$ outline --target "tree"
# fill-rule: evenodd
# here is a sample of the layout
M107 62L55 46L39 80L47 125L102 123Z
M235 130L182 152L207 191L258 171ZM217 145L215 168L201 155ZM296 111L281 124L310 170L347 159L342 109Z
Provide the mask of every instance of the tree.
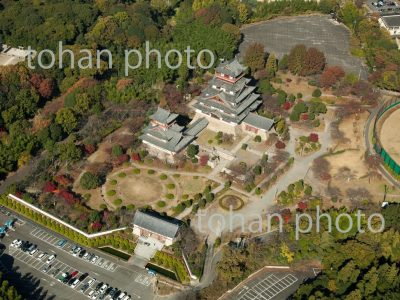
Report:
M81 177L80 182L80 186L85 189L89 190L90 189L94 189L100 186L101 182L100 178L96 175L90 172L85 172Z
M307 76L320 73L324 68L326 63L326 60L324 54L320 51L315 48L312 47L307 50L306 55L304 61L304 66L302 70L300 71L300 75L305 76Z
M76 146L74 141L72 140L66 142L58 144L58 153L61 161L68 162L66 163L74 162L80 160L82 156L82 152L80 148Z
M267 59L266 65L266 69L268 73L269 76L273 77L277 71L278 67L277 66L277 61L275 56L274 53L270 53L270 54Z
M296 74L300 74L304 67L305 62L307 53L307 49L304 45L300 44L292 48L288 56L288 67L291 73Z
M255 71L263 69L265 65L265 58L264 47L262 44L258 43L251 43L246 49L244 55L244 64L249 67L252 73L256 72Z
M279 70L280 70L284 71L288 69L288 62L289 58L287 54L285 54L279 61L278 66Z
M312 96L315 97L320 97L322 93L321 94L321 90L317 88L318 89L316 89L312 92Z
M190 144L187 148L187 154L189 157L193 159L199 152L199 147L198 145Z
M345 74L344 70L341 67L337 66L330 66L325 68L320 77L320 83L321 87L329 88L336 84L339 80L343 78Z
M357 9L357 8L353 2L354 1L346 1L346 2L342 7L340 11L340 16L343 21L344 24L351 29L354 33L358 33L358 27L363 17L361 11Z
M123 154L123 150L121 146L122 145L115 144L117 145L113 145L112 150L112 156L114 157L118 157L122 155Z
M78 122L72 110L68 108L62 108L57 112L56 117L56 122L61 125L65 132L69 133L68 134L72 133L74 129L76 129Z

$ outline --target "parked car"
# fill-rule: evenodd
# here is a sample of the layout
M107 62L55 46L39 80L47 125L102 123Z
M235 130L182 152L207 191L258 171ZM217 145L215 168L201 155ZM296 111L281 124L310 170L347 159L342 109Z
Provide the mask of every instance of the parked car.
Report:
M75 252L75 251L78 247L79 246L75 245L70 249L69 253L70 251L71 254Z
M99 291L100 293L104 293L108 287L108 284L103 284L100 289Z
M73 256L76 256L81 252L82 248L81 247L77 247L73 252Z
M86 283L90 286L95 282L97 281L95 280L97 279L93 278L91 279Z
M96 255L91 259L91 263L96 263L96 262L99 258L100 257Z
M21 241L19 239L15 239L10 245L10 246L15 247L16 247L16 245Z
M96 299L98 297L99 293L99 292L96 291L91 297L91 299Z
M58 268L59 269L55 269L52 273L51 275L54 277L59 273L60 269Z
M100 282L96 285L95 290L96 291L100 290L101 286L102 288L103 282Z
M128 295L127 295L122 299L125 300L129 300L132 298Z
M51 265L46 265L42 270L42 272L46 273L51 269L52 265L50 264Z
M80 280L79 279L75 279L72 284L71 287L74 288L79 284Z
M67 278L69 274L64 272L65 273L63 273L57 277L57 280L61 282L64 282L65 278Z
M71 273L71 277L74 278L72 277L76 277L79 272L77 271L75 271Z
M22 241L18 241L14 246L14 247L19 248L20 248L21 244L22 246Z
M86 250L83 249L82 252L81 250L78 256L81 258L86 254Z
M117 290L112 298L114 300L116 300L121 293L121 291Z
M53 255L49 256L46 262L48 264L55 260L56 256L55 254L51 254Z
M82 281L87 278L88 274L89 273L83 273L79 278L80 281Z
M87 260L87 259L90 255L91 254L87 252L81 257L86 260ZM81 255L81 254L80 253L80 255Z
M84 284L83 284L80 289L79 291L83 293L89 288L89 287L88 283Z
M126 296L126 292L122 292L118 297L118 298L116 299L121 300Z
M38 249L35 248L28 253L32 256L39 251L38 250Z
M88 297L91 298L92 296L95 292L96 291L92 290L88 293Z
M47 255L47 253L45 252L43 252L40 254L39 255L37 258L37 259L41 260L45 258Z
M58 240L57 247L63 247L67 242L68 241L64 239L61 239L59 242Z
M110 297L113 297L118 290L117 288L113 288L109 291L108 295L109 293Z

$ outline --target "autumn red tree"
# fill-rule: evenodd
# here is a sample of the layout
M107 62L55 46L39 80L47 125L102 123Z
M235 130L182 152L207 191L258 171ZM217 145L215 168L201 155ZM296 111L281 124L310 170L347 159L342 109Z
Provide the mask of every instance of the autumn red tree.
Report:
M47 181L49 182L46 182L43 188L43 191L49 193L50 193L54 192L57 188L57 187L53 182Z
M310 142L318 142L319 138L318 134L314 133L312 133L308 136L310 137L308 138Z
M320 83L321 87L325 87L326 88L331 87L335 84L342 78L346 75L344 71L341 67L337 66L332 66L330 67L326 67L320 77Z
M300 71L300 75L305 76L321 73L321 72L324 68L326 63L326 59L325 58L324 53L315 48L312 47L307 50L304 60L304 66L302 70Z

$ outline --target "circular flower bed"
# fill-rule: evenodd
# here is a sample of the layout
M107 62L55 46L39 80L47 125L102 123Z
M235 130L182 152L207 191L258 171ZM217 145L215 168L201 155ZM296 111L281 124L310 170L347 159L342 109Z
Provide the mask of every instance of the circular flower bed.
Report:
M244 205L244 201L239 197L235 195L233 195L229 194L231 195L226 195L222 196L219 200L219 203L220 207L224 209L229 211L231 209L234 211L240 210Z

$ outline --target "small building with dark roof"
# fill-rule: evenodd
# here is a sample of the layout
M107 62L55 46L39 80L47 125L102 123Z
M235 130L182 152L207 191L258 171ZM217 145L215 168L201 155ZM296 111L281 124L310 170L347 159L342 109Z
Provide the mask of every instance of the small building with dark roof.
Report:
M179 231L180 227L180 221L172 218L168 218L157 214L152 212L147 212L137 211L134 216L133 221L133 234L139 237L149 237L153 238L157 240L166 246L170 246L171 245L178 240L180 235Z
M173 163L175 162L175 156L188 146L189 144L193 142L199 133L208 126L208 121L204 118L197 119L191 122L187 127L178 125L176 121L179 115L170 112L162 108L158 107L157 111L151 116L150 124L144 129L143 133L140 137L143 143L148 149L150 154L168 162Z

